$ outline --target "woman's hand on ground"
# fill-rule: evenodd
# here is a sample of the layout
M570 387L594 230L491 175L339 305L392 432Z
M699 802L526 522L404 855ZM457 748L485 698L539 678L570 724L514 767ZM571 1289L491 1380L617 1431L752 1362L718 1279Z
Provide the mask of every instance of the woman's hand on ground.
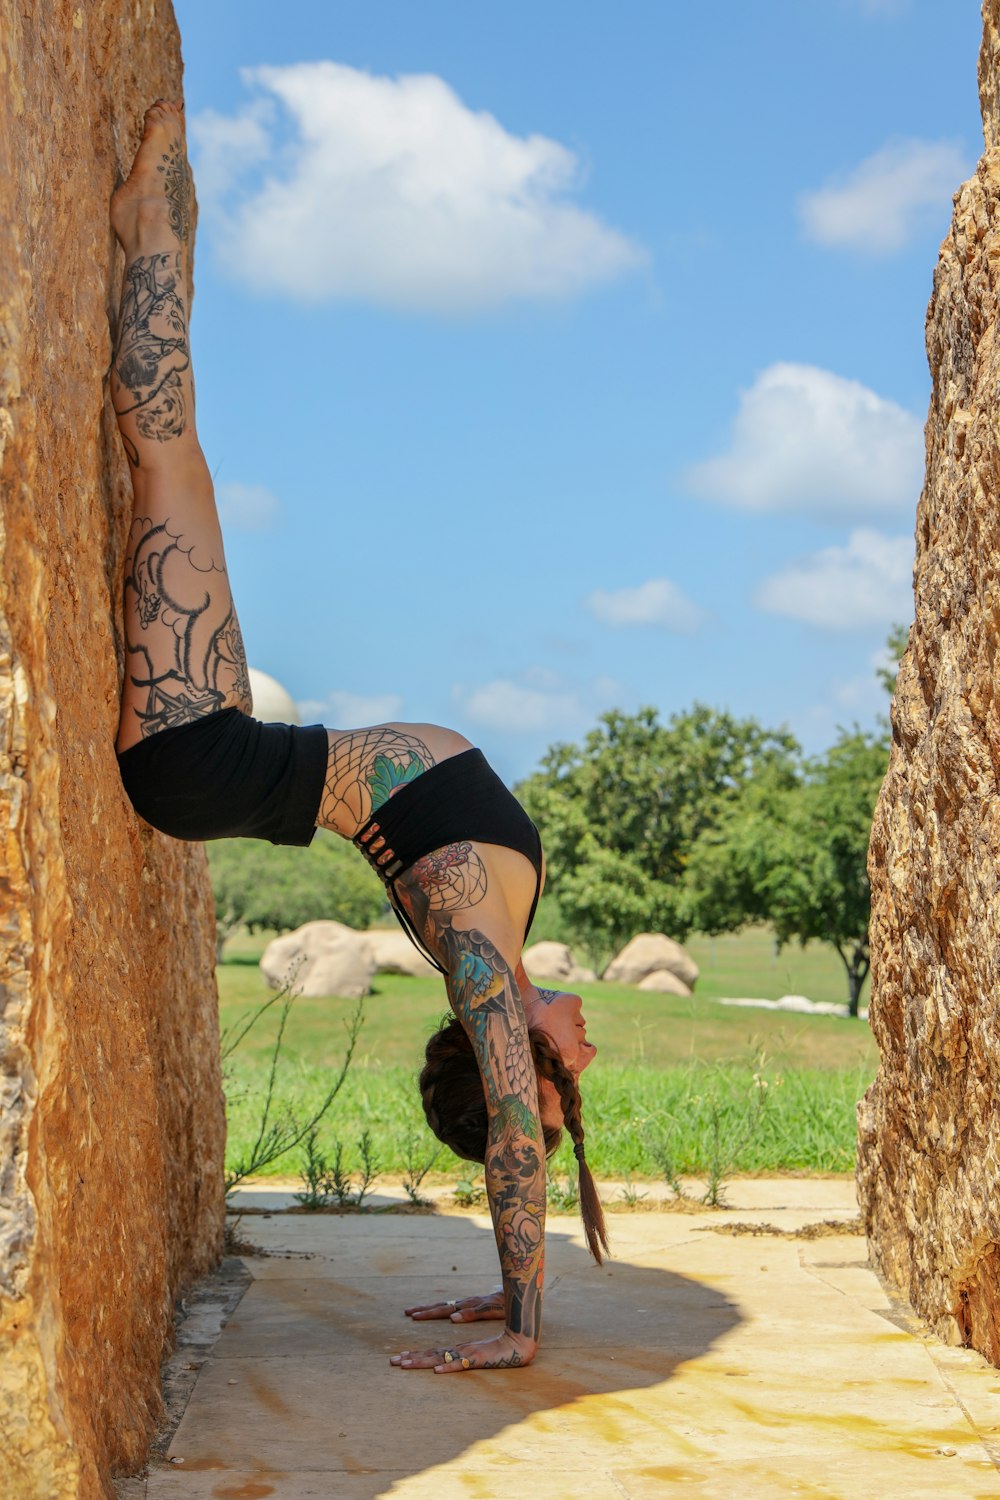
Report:
M474 1296L405 1308L404 1314L416 1321L442 1319L449 1319L454 1323L488 1320L503 1320L505 1316L504 1293L500 1290L484 1296Z
M436 1373L461 1372L478 1369L506 1369L530 1364L538 1348L537 1342L506 1331L496 1339L456 1344L418 1352L405 1351L390 1358L390 1364L405 1369L431 1369Z

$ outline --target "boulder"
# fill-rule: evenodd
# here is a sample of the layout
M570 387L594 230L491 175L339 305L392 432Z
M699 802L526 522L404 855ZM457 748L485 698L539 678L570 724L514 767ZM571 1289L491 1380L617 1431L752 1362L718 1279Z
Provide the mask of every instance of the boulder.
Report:
M529 977L554 980L570 985L596 981L595 971L577 964L568 944L552 941L541 941L525 949L521 958Z
M892 709L892 754L875 813L868 863L872 897L870 1022L881 1055L877 1076L859 1106L858 1191L871 1258L886 1280L940 1336L1000 1364L1000 1110L997 1106L997 998L1000 993L1000 791L1000 677L996 668L1000 595L1000 427L997 420L1000 358L1000 0L985 0L978 82L987 147L972 178L955 193L952 224L941 247L925 329L932 387L926 434L927 475L916 513L915 619L898 673Z
M376 972L421 977L439 975L438 971L415 946L404 931L397 929L368 929L362 935L374 959Z
M658 969L647 975L638 983L639 990L688 996L692 994L692 990L669 969Z
M657 933L642 933L633 938L612 961L602 976L605 981L638 985L646 976L662 970L670 971L691 991L694 987L700 972L698 968L678 943L663 934Z
M370 993L372 977L376 968L374 955L365 935L337 921L312 921L268 944L260 960L261 971L270 987L277 989L289 982L296 992L308 997L337 996L350 999L360 998Z
M108 199L131 165L146 105L159 96L181 98L180 41L169 0L99 0L31 6L0 0L0 215L5 245L0 264L0 817L0 1304L0 1489L5 1500L103 1500L113 1494L111 1476L140 1470L161 1410L160 1365L172 1339L174 1300L218 1259L222 1247L224 1114L220 1075L213 907L203 847L165 839L140 821L124 796L114 752L123 651L119 627L122 554L131 517L131 485L105 384L111 353L109 313L119 302L124 260L108 227Z

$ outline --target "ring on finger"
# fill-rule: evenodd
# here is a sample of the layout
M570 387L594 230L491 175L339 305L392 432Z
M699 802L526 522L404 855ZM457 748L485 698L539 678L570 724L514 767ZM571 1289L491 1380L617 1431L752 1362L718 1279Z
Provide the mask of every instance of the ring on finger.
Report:
M466 1357L461 1358L461 1363L463 1370L467 1370L471 1368L471 1361Z
M456 1310L458 1306L458 1303L456 1299L449 1299L445 1304L449 1309Z
M452 1351L448 1350L443 1353L444 1362L449 1364L455 1361L455 1355Z

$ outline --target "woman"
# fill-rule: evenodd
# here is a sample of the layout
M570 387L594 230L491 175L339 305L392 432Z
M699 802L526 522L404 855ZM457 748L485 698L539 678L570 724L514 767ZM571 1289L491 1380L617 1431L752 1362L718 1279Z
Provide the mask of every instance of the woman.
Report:
M112 367L112 396L131 471L135 505L125 564L124 605L127 658L117 749L124 784L137 810L159 830L183 839L254 835L278 843L308 845L317 824L353 841L382 877L400 921L443 972L455 1018L429 1042L421 1086L427 1118L441 1139L484 1165L503 1278L502 1294L406 1310L417 1320L450 1314L454 1322L504 1318L500 1336L394 1356L397 1366L440 1370L500 1368L529 1363L538 1348L543 1270L546 1147L552 1147L564 1122L575 1141L589 1244L599 1260L604 1224L584 1155L577 1076L593 1057L577 996L536 989L525 974L519 958L543 883L544 865L537 830L476 749L458 733L434 725L393 723L347 732L255 722L242 640L229 586L211 477L197 439L188 331L192 196L181 107L160 101L147 112L144 135L131 174L112 199L112 224L125 252L126 270Z

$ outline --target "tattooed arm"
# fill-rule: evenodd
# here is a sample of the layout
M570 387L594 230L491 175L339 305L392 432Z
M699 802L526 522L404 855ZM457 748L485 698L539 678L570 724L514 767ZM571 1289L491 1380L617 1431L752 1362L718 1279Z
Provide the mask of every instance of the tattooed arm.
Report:
M448 977L453 1006L471 1038L483 1078L489 1119L485 1177L503 1278L507 1330L515 1346L505 1364L527 1363L537 1349L540 1335L543 1274L545 1205L545 1166L534 1070L523 1008L513 974L491 941L476 929L448 935L456 963Z
M416 929L444 964L452 1007L471 1039L483 1081L488 1117L485 1176L503 1280L504 1331L498 1338L396 1357L393 1362L407 1368L508 1368L530 1363L539 1345L544 1256L545 1164L535 1076L523 1006L514 972L482 927L491 926L487 871L470 844L455 844L417 861L395 887ZM452 914L481 904L480 927L460 931L453 925Z

